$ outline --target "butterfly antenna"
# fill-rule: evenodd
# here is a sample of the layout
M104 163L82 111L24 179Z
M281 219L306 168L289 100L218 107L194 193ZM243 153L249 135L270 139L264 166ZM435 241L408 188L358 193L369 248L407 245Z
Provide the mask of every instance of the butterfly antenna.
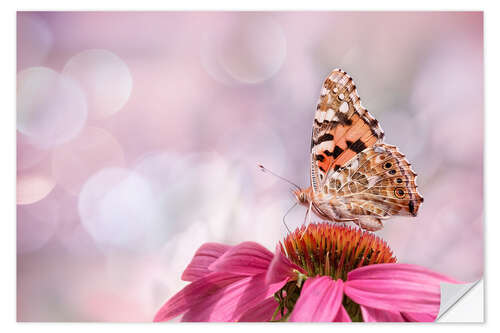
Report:
M264 165L258 164L259 168L264 172L267 172L280 179L294 186L299 190L301 190L299 186L285 178L271 171L263 166Z
M295 204L294 202L294 205L289 208L283 217L283 223L287 230L289 234L291 234L291 230L288 227L285 221L286 216L287 216L292 209L297 205L297 201Z

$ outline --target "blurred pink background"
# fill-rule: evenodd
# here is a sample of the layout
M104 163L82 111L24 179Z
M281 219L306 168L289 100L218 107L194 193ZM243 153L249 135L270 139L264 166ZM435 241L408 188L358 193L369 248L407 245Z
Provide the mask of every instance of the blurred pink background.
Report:
M483 270L483 15L479 12L78 12L18 12L17 19L17 308L18 321L150 321L161 304L186 284L179 277L197 248L204 242L236 243L255 240L272 250L285 235L282 217L294 201L287 184L257 170L257 162L304 187L309 186L309 148L312 121L322 82L332 69L340 67L353 77L364 105L380 122L386 134L386 142L399 146L419 175L417 182L425 200L417 218L392 218L378 235L386 239L400 262L418 264L468 282L481 278ZM302 224L306 209L296 207L286 218L291 229Z

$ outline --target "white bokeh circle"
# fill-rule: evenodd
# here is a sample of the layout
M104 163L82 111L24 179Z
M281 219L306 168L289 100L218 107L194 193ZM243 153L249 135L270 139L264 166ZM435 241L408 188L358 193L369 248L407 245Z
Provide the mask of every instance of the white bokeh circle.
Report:
M129 69L126 63L116 55L110 51L98 49L90 49L77 54L70 59L66 64L63 70L63 74L67 75L79 82L86 94L89 107L89 115L93 118L102 118L107 117L117 112L125 105L129 98L132 88L132 77Z
M40 147L50 147L67 141L75 137L85 124L87 117L87 106L84 94L76 82L67 76L60 74L49 68L43 67L32 67L18 73L17 80L17 130L28 137L31 143Z
M121 168L105 168L94 174L84 185L80 193L78 203L78 209L81 221L84 227L98 244L104 248L112 247L127 248L138 251L147 250L153 245L148 241L157 233L162 220L161 212L151 189L147 181L137 173Z

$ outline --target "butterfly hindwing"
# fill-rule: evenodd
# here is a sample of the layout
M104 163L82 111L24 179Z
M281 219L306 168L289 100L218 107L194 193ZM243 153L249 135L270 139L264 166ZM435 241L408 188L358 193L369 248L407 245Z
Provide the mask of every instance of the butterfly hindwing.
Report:
M353 217L360 216L371 216L377 218L387 218L394 215L416 216L423 199L417 191L416 181L416 175L411 168L410 163L406 160L404 155L398 151L397 147L384 144L376 144L357 155L343 167L329 174L323 190L330 194L335 198L331 203L341 207Z
M313 189L316 193L325 181L327 173L332 169L337 170L363 150L382 140L384 134L378 123L361 104L355 85L351 77L339 69L335 69L328 77L323 84L320 98L318 102L313 125L311 144L311 183Z

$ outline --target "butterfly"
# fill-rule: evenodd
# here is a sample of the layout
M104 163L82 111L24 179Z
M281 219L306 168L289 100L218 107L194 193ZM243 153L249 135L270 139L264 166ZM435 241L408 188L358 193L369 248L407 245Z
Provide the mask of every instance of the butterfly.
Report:
M354 222L364 230L375 231L383 227L382 221L395 215L416 216L420 206L424 200L417 190L416 173L411 169L410 164L396 146L383 143L384 134L378 122L362 105L352 78L340 69L334 69L324 82L314 117L311 142L311 170L310 174L311 186L305 189L297 189L294 193L298 202L308 207L308 213L312 211L321 218L334 222Z

